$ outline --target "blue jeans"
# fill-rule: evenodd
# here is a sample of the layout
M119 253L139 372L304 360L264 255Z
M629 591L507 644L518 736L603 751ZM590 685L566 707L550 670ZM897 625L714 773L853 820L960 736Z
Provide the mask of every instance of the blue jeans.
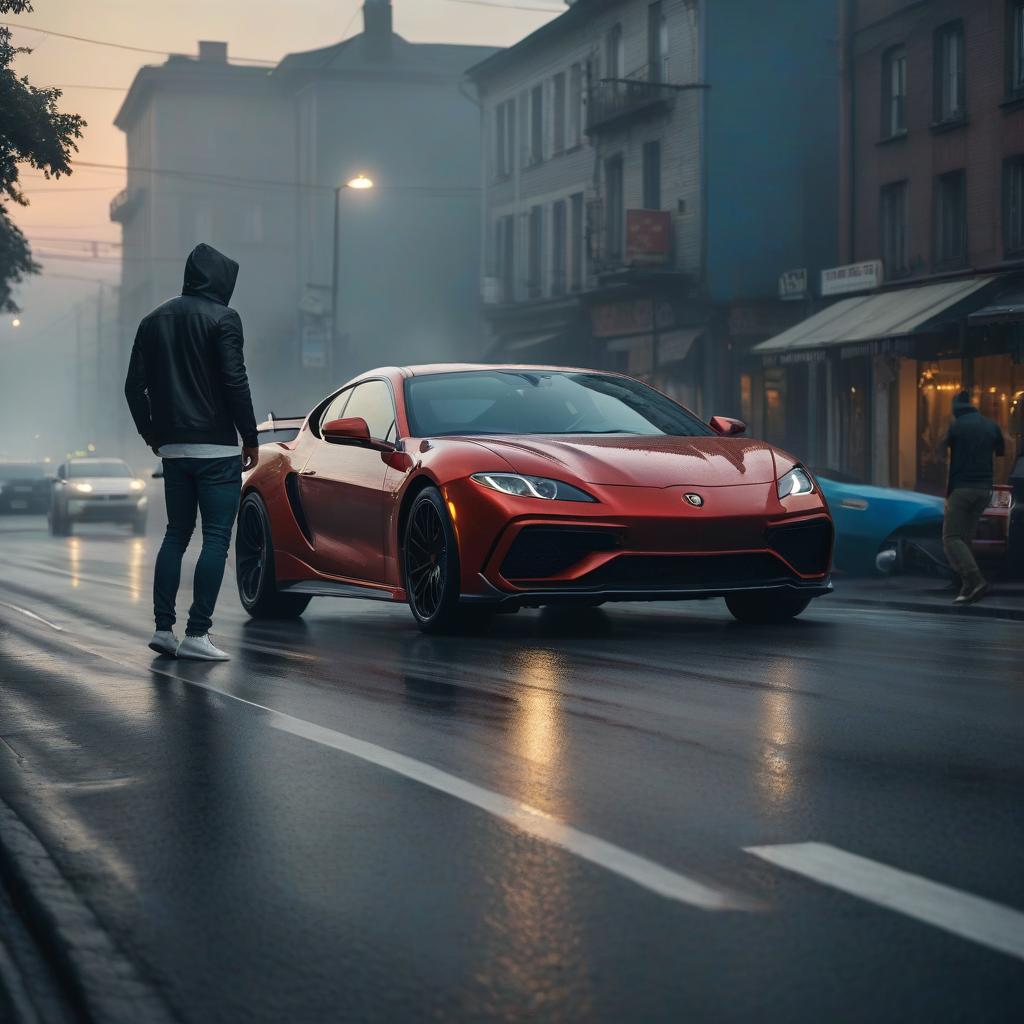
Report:
M163 460L164 486L168 525L156 562L154 582L154 610L157 630L170 630L175 622L175 603L180 580L182 558L195 528L198 511L201 515L203 544L194 574L193 597L186 630L187 636L202 636L210 630L213 612L222 582L232 529L238 510L241 485L241 456L218 458L175 458Z

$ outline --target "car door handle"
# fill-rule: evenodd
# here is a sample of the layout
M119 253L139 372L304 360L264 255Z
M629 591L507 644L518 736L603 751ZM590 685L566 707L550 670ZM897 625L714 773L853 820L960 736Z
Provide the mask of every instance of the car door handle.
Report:
M299 475L312 477L317 475L315 470L302 470Z

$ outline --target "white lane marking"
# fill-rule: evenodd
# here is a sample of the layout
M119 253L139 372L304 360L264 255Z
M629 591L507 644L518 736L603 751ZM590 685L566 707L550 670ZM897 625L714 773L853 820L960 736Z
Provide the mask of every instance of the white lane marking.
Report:
M13 610L32 619L40 622L59 632L63 632L64 628L35 613L30 610L14 604L4 601L0 601L0 605Z
M710 911L759 909L758 903L737 894L709 886L575 828L537 808L470 783L425 763L376 745L298 718L246 699L199 679L192 679L154 666L139 666L84 646L67 637L70 646L132 672L144 670L217 694L227 699L263 712L270 717L271 727L343 752L440 791L497 817L526 834L559 847L665 898Z
M822 843L804 843L746 847L745 851L773 864L889 909L900 912L959 936L1020 959L1024 959L1024 913Z

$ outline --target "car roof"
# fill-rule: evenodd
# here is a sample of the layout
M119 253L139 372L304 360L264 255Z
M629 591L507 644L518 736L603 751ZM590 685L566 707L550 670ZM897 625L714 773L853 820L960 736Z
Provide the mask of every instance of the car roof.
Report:
M623 376L613 371L600 371L590 368L537 364L518 363L500 364L474 363L438 363L407 366L398 368L405 376L423 376L439 374L490 370L505 371L573 372L582 372L599 373L614 376Z

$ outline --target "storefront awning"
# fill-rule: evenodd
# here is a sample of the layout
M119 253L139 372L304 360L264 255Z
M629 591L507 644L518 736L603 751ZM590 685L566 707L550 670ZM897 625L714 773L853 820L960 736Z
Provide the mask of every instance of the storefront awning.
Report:
M992 324L1009 323L1024 324L1024 282L1015 288L1003 292L990 301L988 305L970 314L968 319L971 324Z
M923 332L947 310L966 299L995 280L994 276L978 276L847 298L840 301L789 329L753 347L752 352L766 356L778 355L906 336Z

